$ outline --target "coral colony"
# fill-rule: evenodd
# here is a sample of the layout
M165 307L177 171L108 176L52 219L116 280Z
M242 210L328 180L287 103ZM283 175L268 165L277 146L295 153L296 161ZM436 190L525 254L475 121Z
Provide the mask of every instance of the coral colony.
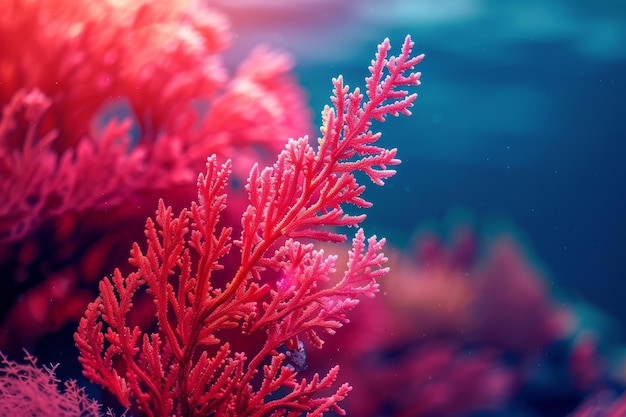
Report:
M366 82L365 95L358 88L351 92L340 77L334 79L333 107L323 109L322 135L314 149L306 138L291 139L270 168L252 167L246 186L250 203L241 216L242 233L238 239L232 239L233 228L221 224L221 214L227 207L226 191L232 162L219 163L214 155L208 159L206 171L198 177L198 200L177 215L160 200L155 219L146 220L147 248L134 244L129 262L138 269L125 276L118 270L100 282L100 296L88 307L75 335L85 375L114 394L125 407L134 401L147 416L239 416L320 415L329 411L345 414L339 403L352 389L347 382L335 388L339 370L337 365L322 376L316 373L308 380L297 374L304 367L303 344L322 349L324 334L332 334L348 320L346 316L362 296L373 297L378 290L377 279L385 275L384 239L366 238L361 228L355 234L346 267L336 265L336 257L315 249L314 240L343 242L347 237L334 227L357 226L366 216L346 214L341 207L348 203L363 209L372 205L361 197L365 187L357 182L355 174L362 171L378 186L396 172L387 168L399 163L395 151L374 145L381 135L370 130L372 120L383 121L387 115L407 114L416 96L398 88L419 84L420 73L411 72L424 56L411 57L412 41L407 37L398 56L389 56L390 41L381 43ZM133 295L144 286L154 299L158 327L151 332L128 324L127 319L133 308ZM259 333L264 339L257 347L235 352L225 335L234 328L253 339ZM234 250L238 252L239 265L224 285L213 277L224 267L220 260ZM280 279L273 282L264 277L268 271L279 271Z
M398 55L391 57L389 40L380 43L364 91L348 89L341 76L333 80L332 104L322 111L321 137L313 145L306 136L288 141L272 166L254 163L245 184L247 203L241 205L226 199L235 192L230 177L242 171L238 157L228 149L256 142L271 150L298 128L306 131L299 91L285 74L289 65L283 56L264 50L255 51L228 85L217 54L227 42L223 22L211 13L184 17L185 30L172 31L171 26L181 20L185 10L165 10L147 2L125 12L109 4L56 15L50 6L14 1L8 11L18 20L2 22L2 33L11 46L2 50L2 96L5 104L0 125L0 196L1 265L12 275L13 306L4 315L2 344L9 347L10 333L31 317L56 317L57 328L73 317L89 294L74 287L82 280L89 281L98 271L91 262L75 261L83 256L101 266L108 264L102 257L117 241L106 242L95 247L66 245L85 231L86 219L126 219L125 204L147 205L147 196L163 190L155 216L145 222L146 245L133 244L126 273L118 269L100 281L98 298L89 304L74 335L84 375L113 394L122 406L145 416L320 416L327 412L346 414L340 403L352 388L348 383L338 383L339 368L307 370L307 350L323 348L324 340L349 321L347 315L363 297L374 297L378 290L377 280L387 274L382 240L356 230L345 266L316 245L320 242L342 243L348 239L340 227L360 225L366 215L344 213L346 204L362 209L373 205L362 197L365 187L356 180L359 171L379 186L395 173L396 151L375 145L381 134L372 130L372 122L407 114L417 96L402 88L419 85L420 73L413 71L424 55L412 56L413 41L407 36ZM71 381L60 391L51 368L39 368L30 354L22 365L2 356L0 367L0 410L3 415L26 412L36 415L98 415L97 406ZM165 202L172 189L189 183L189 175L197 166L203 154L207 169L197 177L197 201L177 213ZM99 120L102 110L129 112L121 103L106 104L109 97L123 97L136 120ZM198 95L213 98L202 117L189 103ZM62 250L48 255L64 261L37 261L57 239ZM29 335L18 335L31 342L49 330L45 321ZM40 284L22 286L34 272L45 276ZM125 45L142 43L141 54L130 57ZM23 31L54 15L43 31ZM162 69L178 61L182 74L169 68L171 80ZM32 68L35 57L47 74ZM42 307L51 299L60 311ZM134 124L140 127L139 139L130 129ZM110 20L98 18L98 13L109 13ZM105 30L106 25L118 25L117 31ZM159 41L168 43L162 56Z
M145 218L152 214L160 197L177 209L187 206L197 193L195 182L209 155L216 153L221 160L237 155L232 178L244 183L253 161L270 163L288 139L312 132L303 91L291 74L292 62L286 54L260 47L243 57L231 72L222 61L232 36L227 18L216 11L184 0L138 1L9 0L3 3L0 17L0 93L0 267L3 289L0 295L0 348L11 356L20 355L22 346L31 348L44 337L55 334L81 317L99 279L127 261L126 248L142 237ZM245 198L244 192L231 187L229 210Z

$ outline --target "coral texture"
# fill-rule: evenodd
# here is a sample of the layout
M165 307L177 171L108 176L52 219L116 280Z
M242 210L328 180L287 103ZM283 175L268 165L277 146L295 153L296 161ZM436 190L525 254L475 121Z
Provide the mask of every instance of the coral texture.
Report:
M204 168L207 156L214 153L223 158L237 155L238 165L233 177L243 183L253 162L281 151L287 139L312 131L303 92L291 75L292 62L287 55L261 46L239 60L232 74L223 61L232 34L226 17L196 1L176 0L131 2L112 0L94 2L7 0L0 15L0 104L3 110L0 119L0 266L3 288L0 298L0 348L15 355L25 346L32 350L43 335L56 332L68 321L79 319L100 277L124 260L114 248L127 247L141 236L143 223L162 196L177 208L186 206L196 193L195 179ZM63 280L63 291L50 290L49 279ZM65 309L67 299L81 308ZM38 302L47 298L55 303Z
M132 5L125 2L105 1L97 4L62 0L41 3L28 0L11 0L5 7L0 23L0 35L4 40L0 53L1 77L0 102L6 103L0 133L0 190L8 201L0 201L0 241L21 239L47 218L69 211L80 211L90 207L111 208L139 190L160 188L194 180L208 154L228 155L233 146L252 143L285 143L275 135L294 135L307 127L306 113L298 90L288 75L291 64L286 56L261 48L253 52L230 80L220 55L229 43L230 31L226 19L216 12L202 7L191 7L187 1L173 0L156 3L143 0ZM116 121L114 115L131 115L124 123Z
M26 363L22 364L11 361L4 354L0 353L0 416L70 417L99 417L99 404L87 397L83 389L77 386L75 381L67 381L64 385L64 389L60 390L59 383L54 374L56 366L41 368L37 366L35 358L27 354Z
M407 114L417 96L400 88L419 84L420 73L412 71L424 55L411 57L413 42L407 37L398 56L389 56L390 41L381 42L366 81L365 95L344 85L342 77L334 79L333 107L327 106L322 115L321 137L313 148L306 137L290 140L272 167L253 166L246 185L249 203L241 217L242 232L238 240L231 237L233 229L223 222L231 161L219 164L216 156L209 157L205 173L198 176L198 201L177 215L161 200L154 219L146 220L147 249L134 244L129 262L137 269L126 276L116 269L112 277L101 280L99 297L89 306L74 337L86 376L110 390L125 407L135 402L147 416L278 416L321 415L327 411L345 413L338 404L352 388L346 383L335 387L339 369L333 366L323 377L317 372L308 379L300 375L306 367L306 346L322 348L324 335L331 334L348 322L347 313L357 305L361 296L373 297L378 290L377 280L388 272L382 250L384 239L366 238L362 229L356 232L343 274L337 275L336 257L315 249L315 241L343 242L348 238L336 227L357 226L366 216L347 214L343 208L347 203L362 209L372 205L361 196L365 187L357 182L355 173L363 173L379 186L396 172L388 167L399 163L395 151L375 146L381 134L371 131L371 121L384 121L387 115ZM127 322L135 297L144 287L153 298L157 327L145 330ZM240 352L231 347L230 334L253 338L261 334L261 344L244 343ZM233 246L237 248L237 265L232 271L223 265Z

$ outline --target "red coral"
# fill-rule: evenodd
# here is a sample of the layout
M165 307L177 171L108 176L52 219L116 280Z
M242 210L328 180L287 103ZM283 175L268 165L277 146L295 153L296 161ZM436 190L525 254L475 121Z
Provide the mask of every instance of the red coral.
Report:
M128 133L129 123L110 123L100 141L82 140L76 148L67 149L60 155L51 148L57 132L48 132L44 137L37 137L37 127L44 113L51 105L50 100L40 91L36 89L28 92L21 90L13 96L11 101L4 109L0 126L0 193L3 197L0 206L0 240L17 240L40 225L44 219L68 212L79 212L91 207L115 206L124 200L125 194L118 191L130 188L127 183L132 176L140 173L140 150L127 151L130 140ZM12 149L11 144L14 140L22 145ZM22 141L20 137L20 128L26 126ZM93 184L99 188L96 193L92 188Z
M180 116L187 113L191 98L211 97L226 80L226 74L221 64L219 54L229 43L230 33L227 21L219 14L211 10L191 6L187 0L180 0L124 2L108 0L95 3L60 0L41 2L30 0L10 0L5 4L0 22L0 35L4 41L0 55L0 66L3 83L0 87L0 102L7 102L13 93L21 89L39 88L57 104L51 111L46 123L59 128L61 141L55 145L60 149L75 145L88 132L92 117L107 101L123 98L128 100L144 132L144 136L154 138L160 128L173 125Z
M100 283L100 296L89 306L74 336L86 376L110 390L127 407L133 399L147 416L279 416L320 415L329 410L344 414L339 404L351 388L346 382L330 395L323 394L334 385L339 368L334 367L322 378L317 373L308 380L298 375L304 366L303 334L314 347L322 347L322 333L332 334L347 321L346 313L357 305L359 296L372 296L379 290L376 280L387 273L382 247L385 239L366 238L362 230L357 231L343 276L334 279L337 258L297 239L309 238L337 242L345 241L345 234L319 227L357 226L366 216L345 214L342 206L348 203L364 209L372 204L361 197L364 188L353 175L360 170L378 185L396 172L386 167L397 164L396 151L375 146L380 134L370 131L371 120L383 121L387 115L407 114L417 96L397 88L419 84L420 73L410 72L424 56L410 57L413 44L407 36L400 55L388 57L389 41L381 43L366 82L367 101L358 89L350 94L341 77L334 79L333 107L324 108L322 134L316 151L305 138L290 140L272 167L251 169L246 188L250 202L241 219L243 229L239 240L231 240L232 227L223 226L227 182L232 168L229 160L220 167L215 156L208 159L206 173L198 177L198 201L177 215L161 201L154 220L146 220L147 251L134 244L129 262L138 270L125 276L118 270ZM130 325L126 320L133 309L133 298L144 286L154 298L158 329L152 333ZM243 352L235 353L227 337L233 330L251 338L262 334L261 346L249 343ZM224 260L233 244L239 248L240 258L236 271L224 270ZM282 278L273 283L267 277L271 270L279 270Z
M32 292L44 281L59 273L77 276L78 290L84 290L120 261L114 247L125 247L141 235L143 221L161 197L166 197L178 208L194 197L197 173L203 170L207 155L233 156L237 150L239 180L243 182L253 161L259 160L260 150L272 156L282 148L287 138L309 131L309 116L303 93L291 75L292 62L286 55L259 48L230 75L221 59L230 41L230 27L224 16L196 2L178 0L125 2L109 0L95 2L7 0L0 15L0 101L3 111L0 121L0 266L3 288L0 298L0 347L14 353L23 346L30 346L42 333L29 332L15 319L19 314L18 298L30 298L29 305L42 297Z
M308 116L301 93L288 73L292 66L288 57L260 49L243 63L230 83L219 53L229 44L230 32L225 18L211 9L190 6L183 0L157 2L141 1L134 5L110 1L77 4L63 0L41 3L28 0L11 0L0 18L0 37L4 40L0 52L0 103L6 103L0 133L0 189L7 202L0 200L0 242L21 239L47 219L68 211L78 212L87 208L110 209L139 191L159 189L192 182L209 154L231 155L233 147L259 142L274 152L285 143L281 138L293 136L308 128ZM112 114L126 113L129 117L123 124L108 120ZM131 128L138 129L139 140L131 138ZM23 123L19 123L22 109L26 112ZM271 65L258 65L262 61L272 61Z

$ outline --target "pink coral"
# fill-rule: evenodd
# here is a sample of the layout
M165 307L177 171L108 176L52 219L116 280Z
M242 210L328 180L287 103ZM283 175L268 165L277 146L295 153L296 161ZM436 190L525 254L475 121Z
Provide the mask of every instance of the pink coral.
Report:
M366 208L372 204L361 197L365 187L357 182L354 174L361 171L379 186L396 172L387 167L399 163L395 151L375 146L380 134L370 130L372 120L383 121L387 115L407 114L416 96L398 88L419 84L420 73L411 72L424 56L411 57L413 43L407 36L399 56L387 56L391 45L387 39L380 45L366 82L367 100L358 88L350 94L341 77L334 79L333 107L324 108L322 135L315 150L305 138L290 140L272 167L252 167L246 186L249 203L241 218L242 231L239 239L231 240L233 228L223 225L227 184L231 169L230 160L220 166L215 155L208 159L206 172L198 177L198 202L176 215L160 201L155 220L146 220L147 251L134 244L129 262L138 270L125 276L117 269L111 278L101 280L99 297L89 306L74 336L86 377L106 387L127 407L132 399L147 416L262 416L320 415L329 410L345 413L338 404L352 388L346 383L334 389L339 367L332 367L324 377L316 373L308 380L298 374L305 368L304 334L311 346L322 348L324 334L332 334L348 321L346 314L357 305L361 296L372 297L378 290L377 279L386 274L383 239L367 238L360 229L353 240L344 275L336 277L336 259L301 239L343 242L347 236L329 227L357 226L366 216L345 214L344 204ZM133 299L143 286L153 298L158 327L153 333L127 324L127 317L133 309ZM261 334L261 344L247 343L241 352L234 351L227 337L234 331L252 339ZM233 246L239 248L239 262L235 270L224 269L224 260ZM278 270L283 277L272 283L266 272Z
M442 336L451 336L468 342L484 344L504 350L526 354L534 352L565 336L569 314L553 300L542 271L531 261L530 257L514 237L507 233L494 237L484 248L479 246L479 238L467 227L457 229L456 240L448 247L436 236L426 233L418 237L416 255L399 254L391 258L394 269L394 279L387 282L385 288L395 315L404 319L396 322L396 331L404 333L408 336L422 334L427 338Z
M160 197L166 197L178 207L193 198L196 178L210 154L238 158L237 179L242 181L253 162L282 148L287 138L309 131L309 116L303 93L290 73L293 64L287 55L259 47L230 74L221 60L231 38L229 23L223 15L196 2L181 0L127 2L110 0L99 2L8 0L0 16L0 101L3 111L0 121L0 267L5 291L0 296L1 344L4 348L30 346L38 335L22 333L23 326L15 321L18 298L40 299L31 292L50 276L65 274L77 277L77 291L85 290L121 259L113 248L128 245L141 235L141 225Z
M69 381L64 384L64 390L60 389L58 379L53 375L57 366L41 368L37 366L35 358L27 354L26 363L20 364L10 360L0 352L0 415L5 416L69 417L99 417L99 404L95 401L88 398L83 389L78 387L74 381Z
M626 413L626 393L616 398L612 393L608 391L602 391L591 396L578 407L569 417L623 417Z
M542 271L529 260L518 243L510 236L501 236L491 244L485 264L474 272L475 279L476 297L474 304L474 314L476 338L484 343L512 351L531 352L541 348L565 334L567 314L552 299Z
M510 399L515 383L515 374L502 361L497 351L488 348L476 349L469 354L462 345L453 342L432 340L421 345L416 345L399 354L388 357L380 353L376 355L371 353L358 358L355 364L349 364L346 357L340 354L334 356L353 382L353 392L346 401L346 409L350 415L361 416L375 416L383 414L396 417L457 416L476 410L497 409L501 407Z
M386 296L364 301L367 305L353 319L350 327L331 340L324 352L310 351L308 357L309 366L316 367L330 360L339 366L355 388L343 403L346 413L362 416L454 416L481 410L500 408L532 383L537 357L550 357L550 348L569 337L566 325L569 314L551 295L541 272L531 260L529 253L509 233L496 235L485 246L472 227L464 224L454 228L448 243L434 233L422 231L418 237L416 248L407 252L386 248L390 276L381 282L381 290ZM597 382L600 372L593 343L583 340L571 352L571 361L560 364L581 389L587 389Z
M160 127L169 126L188 112L190 99L214 95L227 78L220 61L220 52L229 44L230 34L228 24L222 16L211 10L195 7L185 0L169 0L156 3L148 1L129 2L108 0L96 3L77 3L66 0L56 0L43 3L31 0L10 0L5 6L0 23L0 33L4 41L0 56L3 83L0 89L0 97L5 103L17 90L39 88L56 103L46 122L59 129L61 142L56 145L58 149L76 145L88 131L92 118L101 106L112 99L124 98L128 100L146 136L154 138Z
M109 209L139 191L157 189L192 181L209 153L230 155L232 147L261 142L274 152L279 137L289 137L307 128L307 114L300 92L288 74L292 64L284 55L260 49L244 62L230 82L220 56L230 37L226 20L214 11L189 6L183 1L125 3L111 2L68 4L63 0L42 3L16 0L10 2L0 22L0 35L5 41L0 49L0 65L3 81L0 87L0 102L5 103L0 140L1 177L0 188L8 202L0 201L0 240L14 241L23 237L47 218L69 211L78 212L88 208ZM119 101L128 103L140 137L138 144L131 138L130 119L123 123L101 120L106 109L119 107ZM193 104L206 101L206 115ZM24 112L25 128L16 120Z

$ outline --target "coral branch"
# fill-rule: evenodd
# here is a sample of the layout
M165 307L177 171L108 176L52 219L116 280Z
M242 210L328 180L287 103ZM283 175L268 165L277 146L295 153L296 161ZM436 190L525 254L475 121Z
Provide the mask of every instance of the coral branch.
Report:
M380 135L371 131L371 120L384 120L386 115L408 114L415 96L397 88L408 85L418 85L420 74L411 70L423 57L411 57L412 42L407 36L400 56L388 58L389 40L382 42L367 81L367 101L358 89L350 93L340 77L334 80L333 108L325 108L318 148L314 149L305 138L290 140L272 167L251 169L246 188L250 201L241 218L242 230L239 240L231 241L232 228L222 225L221 213L227 208L226 190L232 162L219 165L215 156L208 158L206 172L198 177L198 201L176 215L161 200L154 219L146 220L147 250L134 244L129 262L138 270L125 277L118 271L100 283L100 296L90 305L75 335L85 375L109 389L126 406L132 398L142 412L150 416L318 416L330 411L344 415L344 410L338 404L352 388L346 383L334 389L339 367L333 367L323 378L316 372L309 380L299 373L306 368L305 334L310 345L320 349L324 342L321 333L332 334L349 321L346 314L358 304L360 297L373 297L378 290L377 280L387 274L383 252L384 239L366 238L363 230L357 230L343 275L336 276L336 257L315 249L315 243L302 243L301 238L339 242L347 239L338 226L358 226L365 214L347 215L343 208L347 203L363 209L372 205L361 197L364 190L353 175L360 170L378 185L396 172L386 166L399 164L394 151L374 146ZM126 318L132 308L132 298L142 286L154 299L157 327L152 333L127 325ZM226 260L231 254L232 242L240 252L236 269L226 268ZM234 352L233 347L240 338L245 339L245 352Z

